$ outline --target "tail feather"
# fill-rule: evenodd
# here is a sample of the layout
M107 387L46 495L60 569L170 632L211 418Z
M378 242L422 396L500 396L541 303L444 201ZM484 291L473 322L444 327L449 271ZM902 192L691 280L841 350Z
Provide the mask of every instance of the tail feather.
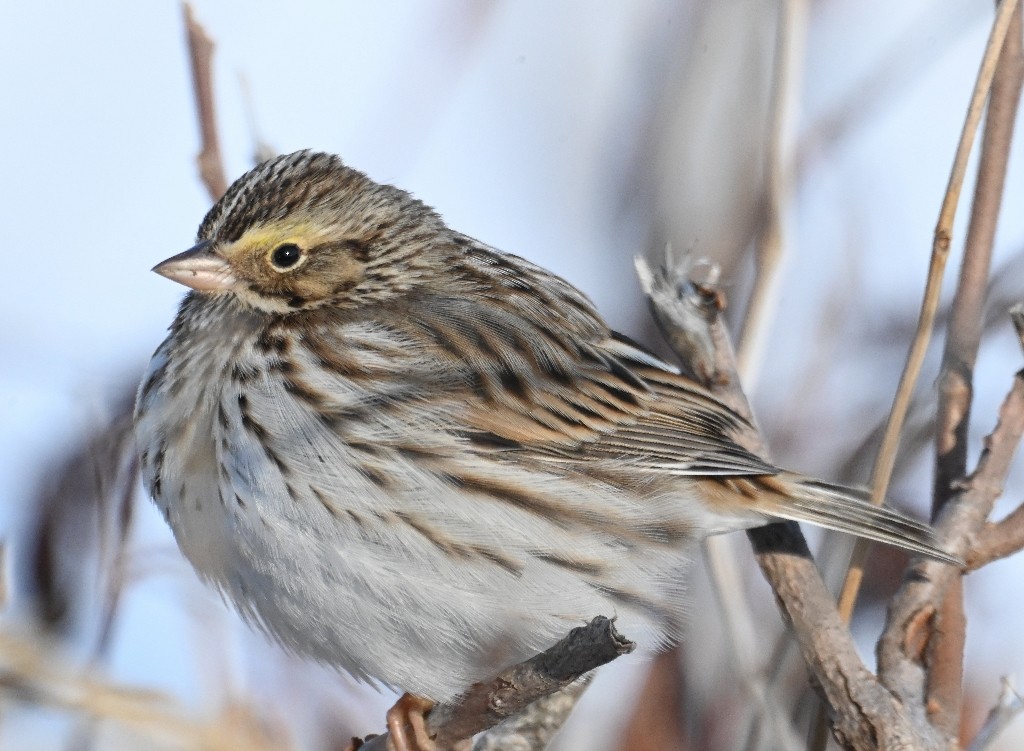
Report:
M769 510L771 515L782 519L809 523L902 548L949 564L964 565L961 560L943 549L936 540L934 528L893 509L872 505L865 492L790 473L761 478L765 485L776 491L780 501Z

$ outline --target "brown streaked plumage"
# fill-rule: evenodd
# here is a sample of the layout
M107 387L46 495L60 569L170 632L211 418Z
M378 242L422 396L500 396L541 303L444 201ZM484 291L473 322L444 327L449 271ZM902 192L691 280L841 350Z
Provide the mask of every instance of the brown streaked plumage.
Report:
M294 650L370 679L441 701L550 645L572 627L597 615L617 615L624 632L651 648L671 641L684 608L683 571L696 543L708 535L782 519L814 522L949 561L927 526L895 512L869 506L854 492L779 469L735 443L746 423L701 386L607 326L582 292L542 269L450 230L433 210L399 189L377 184L331 155L300 152L271 160L241 177L202 221L196 247L157 266L155 271L192 287L140 387L135 421L145 481L198 573L223 591L245 616Z

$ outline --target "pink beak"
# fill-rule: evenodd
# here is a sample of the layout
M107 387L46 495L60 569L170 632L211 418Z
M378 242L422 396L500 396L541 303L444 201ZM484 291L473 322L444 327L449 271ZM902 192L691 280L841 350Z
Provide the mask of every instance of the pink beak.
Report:
M228 263L213 251L213 242L203 241L186 251L165 260L153 267L153 271L167 278L199 291L222 291L230 288L237 282Z

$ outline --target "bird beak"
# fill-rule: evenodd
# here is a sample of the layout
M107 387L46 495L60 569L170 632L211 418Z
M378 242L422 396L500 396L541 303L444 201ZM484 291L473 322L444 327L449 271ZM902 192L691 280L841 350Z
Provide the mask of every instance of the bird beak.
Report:
M227 262L213 251L213 242L203 241L186 251L165 260L153 267L153 271L167 278L199 291L221 291L231 288L236 282L230 266Z

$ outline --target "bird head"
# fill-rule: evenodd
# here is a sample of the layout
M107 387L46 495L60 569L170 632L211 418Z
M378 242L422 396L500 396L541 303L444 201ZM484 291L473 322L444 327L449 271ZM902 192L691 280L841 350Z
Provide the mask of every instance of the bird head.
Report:
M265 161L235 181L203 219L194 247L160 263L152 270L206 295L233 295L243 304L270 313L288 313L328 305L343 308L389 299L405 294L420 282L429 268L438 268L437 258L451 233L434 211L401 189L376 183L330 154L302 151Z

